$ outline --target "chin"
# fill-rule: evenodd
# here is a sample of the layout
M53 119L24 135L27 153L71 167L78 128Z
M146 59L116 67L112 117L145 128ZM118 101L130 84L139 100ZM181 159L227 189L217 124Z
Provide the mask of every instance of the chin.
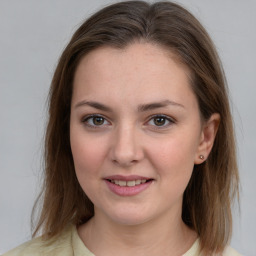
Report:
M137 212L131 211L129 211L125 209L124 208L122 212L117 212L110 214L112 213L107 214L110 219L117 224L131 226L136 226L144 223L151 219L150 218L150 217L145 215L142 211Z

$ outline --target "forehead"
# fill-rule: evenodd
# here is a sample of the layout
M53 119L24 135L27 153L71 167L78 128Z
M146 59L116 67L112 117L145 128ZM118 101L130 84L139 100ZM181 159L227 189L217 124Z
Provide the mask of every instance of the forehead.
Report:
M142 66L146 68L155 66L154 68L158 65L168 65L168 63L174 63L182 69L189 77L190 73L190 69L186 65L182 63L181 58L178 54L171 50L166 47L161 46L156 44L144 42L135 42L130 44L123 48L119 48L108 46L104 46L95 49L84 56L77 67L76 72L77 73L79 69L83 68L87 65L91 65L104 68L109 67L113 67L116 63L119 67L119 64L125 65L125 64L129 65L129 68L132 67L136 68L136 65L142 67ZM111 62L114 58L117 62ZM124 66L120 66L121 69Z
M147 100L154 100L158 97L160 101L167 94L177 98L177 101L185 95L191 95L192 92L190 84L190 72L188 68L179 61L176 55L159 46L147 43L134 43L122 49L104 46L91 52L81 60L77 68L74 79L74 97L84 94L89 97L95 93L99 97L113 97L115 96L120 97L124 95Z

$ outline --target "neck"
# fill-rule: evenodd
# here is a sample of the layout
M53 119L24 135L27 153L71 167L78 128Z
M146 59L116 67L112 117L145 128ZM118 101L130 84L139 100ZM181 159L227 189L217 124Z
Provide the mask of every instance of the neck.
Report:
M156 220L152 220L138 225L126 225L118 224L100 213L96 212L95 216L89 221L80 227L79 227L78 232L82 240L88 248L90 250L96 255L112 256L119 255L125 256L134 254L135 255L172 255L172 256L184 254L192 245L196 239L197 236L195 232L188 228L182 221L181 217L173 216L173 218L162 216Z

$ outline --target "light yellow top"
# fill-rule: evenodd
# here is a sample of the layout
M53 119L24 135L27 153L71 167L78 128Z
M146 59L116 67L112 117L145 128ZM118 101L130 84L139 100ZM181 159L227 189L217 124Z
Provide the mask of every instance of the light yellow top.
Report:
M59 238L60 239L55 240L51 243L43 241L40 237L23 244L16 248L10 251L2 256L96 256L91 252L89 251L82 241L78 235L77 230L74 226L70 226ZM200 256L199 251L200 247L199 246L199 239L197 239L190 249L182 256ZM224 252L223 256L241 256L233 249L228 246Z

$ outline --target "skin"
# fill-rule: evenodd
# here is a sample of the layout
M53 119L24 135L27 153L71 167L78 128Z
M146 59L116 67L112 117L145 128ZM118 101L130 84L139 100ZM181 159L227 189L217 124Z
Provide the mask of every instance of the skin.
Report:
M197 101L189 82L189 70L161 47L147 43L134 43L121 50L109 47L103 47L91 52L81 60L75 73L71 106L70 133L70 140L77 178L83 190L95 205L95 216L89 221L78 228L79 235L87 247L96 255L152 255L181 255L189 249L198 236L184 224L181 218L183 194L191 176L194 164L199 164L203 162L198 156L203 155L206 160L213 144L219 121L219 114L214 114L206 123L202 123ZM148 188L137 195L131 196L123 196L117 195L110 190L104 179L111 175L138 175L154 179ZM165 115L158 119L154 115ZM101 118L97 119L90 115L96 115ZM157 106L151 104L161 102ZM108 109L102 109L103 104Z

